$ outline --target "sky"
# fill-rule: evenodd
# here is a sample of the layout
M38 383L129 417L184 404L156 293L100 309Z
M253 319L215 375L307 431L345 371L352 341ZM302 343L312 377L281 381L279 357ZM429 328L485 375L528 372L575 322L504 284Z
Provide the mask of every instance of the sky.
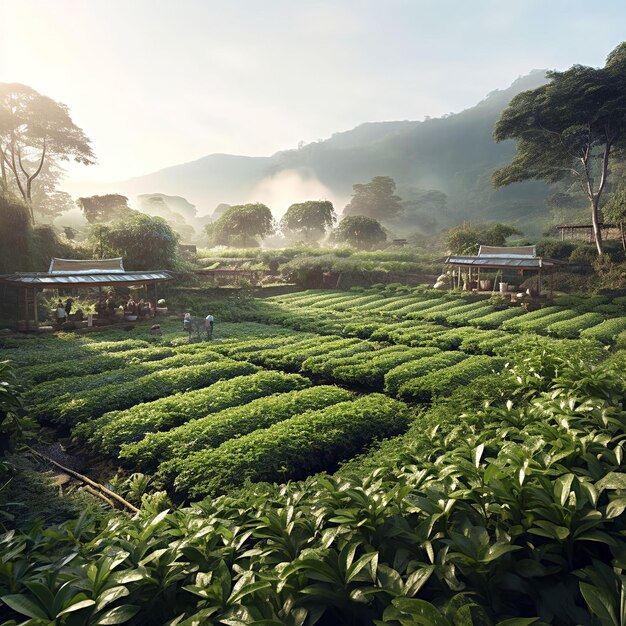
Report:
M91 139L99 163L90 167L69 165L66 184L83 187L91 182L122 180L216 153L262 156L324 138L367 121L416 120L462 110L535 68L566 69L575 63L601 67L608 53L626 37L626 3L606 0L596 5L575 0L220 0L0 0L0 82L20 82L69 106L72 117Z

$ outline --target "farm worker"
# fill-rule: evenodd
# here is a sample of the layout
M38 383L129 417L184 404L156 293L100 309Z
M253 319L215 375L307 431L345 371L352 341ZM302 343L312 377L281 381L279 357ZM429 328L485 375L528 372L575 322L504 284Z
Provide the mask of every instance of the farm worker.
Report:
M61 300L59 299L56 310L57 324L58 322L59 327L62 325L66 318L66 311L64 306Z
M69 316L70 315L73 303L73 300L70 298L68 298L65 303L65 308L64 306L67 316Z
M188 333L189 337L189 341L191 341L191 337L192 323L191 314L188 312L184 314L183 325L183 327L184 331Z
M207 340L211 340L212 338L214 323L214 317L212 313L213 312L209 310L207 315L205 319L205 327L207 335Z

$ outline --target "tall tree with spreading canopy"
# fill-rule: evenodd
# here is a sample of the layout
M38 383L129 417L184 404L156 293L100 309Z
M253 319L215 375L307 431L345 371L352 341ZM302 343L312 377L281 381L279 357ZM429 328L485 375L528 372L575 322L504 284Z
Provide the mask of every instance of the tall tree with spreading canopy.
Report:
M87 220L90 224L94 224L106 221L118 220L130 215L133 210L128 205L128 197L118 194L107 194L100 196L81 197L77 199L76 203L83 212Z
M125 268L133 270L170 269L176 264L178 248L178 237L164 219L135 211L120 220L114 222L110 225L96 224L92 230L91 239L95 254L125 256Z
M336 216L333 205L330 201L322 200L292 204L287 210L280 223L281 230L287 235L301 240L307 243L318 243L324 236L328 230L332 229L336 221Z
M603 255L603 247L599 206L606 186L610 162L613 156L626 147L626 43L622 43L608 55L606 65L599 69L577 65L564 72L548 72L549 83L539 88L523 92L514 97L496 124L494 138L498 141L513 139L517 141L517 153L510 164L497 170L493 176L494 186L499 187L530 179L544 180L549 183L570 179L577 180L589 202L595 242L598 254Z
M338 242L343 242L360 249L368 250L386 241L387 236L380 222L372 218L364 216L348 216L342 219L333 233L333 238Z
M499 223L492 224L473 225L463 224L449 230L446 234L446 242L448 250L452 253L457 254L465 254L474 255L478 253L480 245L504 246L508 237L515 235L522 235L521 231L510 225Z
M257 247L260 240L274 233L276 229L275 223L270 209L266 205L259 203L232 206L215 222L204 227L211 245L222 245L234 247Z
M380 221L391 220L403 212L400 196L395 195L396 184L393 178L386 176L375 176L368 184L353 184L353 197L343 211L343 216L364 216Z
M31 218L34 222L34 214L32 206L34 181L42 174L45 164L56 164L60 161L72 160L87 165L92 164L96 161L89 140L84 133L72 120L67 106L39 93L30 87L17 83L0 83L0 188L7 190L14 186L16 191L29 205Z

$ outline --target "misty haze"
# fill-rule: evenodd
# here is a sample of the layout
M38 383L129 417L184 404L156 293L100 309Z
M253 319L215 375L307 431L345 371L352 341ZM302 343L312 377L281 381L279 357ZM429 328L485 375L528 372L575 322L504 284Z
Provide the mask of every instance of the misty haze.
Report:
M626 377L626 6L614 0L593 7L583 2L390 0L290 2L175 0L0 0L0 626L246 626L615 626L626 623Z

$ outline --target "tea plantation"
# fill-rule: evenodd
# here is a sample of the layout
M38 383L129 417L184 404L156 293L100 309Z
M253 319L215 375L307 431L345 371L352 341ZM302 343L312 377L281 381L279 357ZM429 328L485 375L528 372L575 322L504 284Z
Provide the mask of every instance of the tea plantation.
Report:
M346 292L314 290L255 300L216 302L214 341L188 344L180 322L162 322L162 336L152 336L147 328L0 339L3 359L0 401L0 452L13 446L25 414L108 471L113 484L146 483L134 502L142 507L135 516L94 507L59 526L16 530L17 508L0 521L0 624L328 625L433 625L619 624L626 623L626 550L625 393L626 303L623 298L565 296L534 312L485 298L390 285ZM9 455L0 475L10 474Z

